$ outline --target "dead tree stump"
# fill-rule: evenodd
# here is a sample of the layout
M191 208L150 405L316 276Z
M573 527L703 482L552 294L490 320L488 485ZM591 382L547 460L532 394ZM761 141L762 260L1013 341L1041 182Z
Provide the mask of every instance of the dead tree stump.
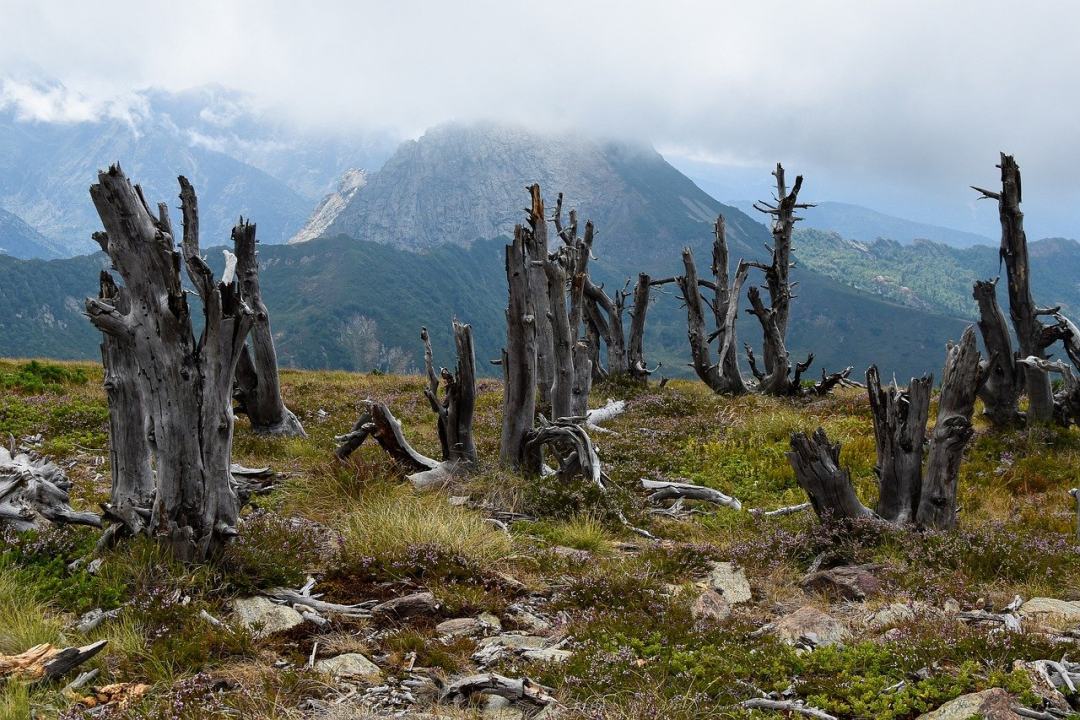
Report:
M156 461L156 491L149 528L182 561L202 561L217 553L235 533L239 504L230 473L233 426L231 399L236 364L252 322L252 312L243 301L230 266L221 283L215 283L212 272L199 253L198 215L195 191L184 177L179 178L184 225L181 251L176 249L166 204L159 204L157 217L151 213L140 191L132 186L117 165L102 173L89 191L106 231L94 236L123 279L130 301L129 312L121 312L106 300L91 298L86 303L91 322L101 331L131 343L140 374L141 391L152 425L152 447ZM202 301L204 320L202 333L196 338L181 277L181 263Z
M912 378L907 388L901 391L895 384L882 388L877 367L872 365L866 372L867 387L872 415L877 453L876 471L879 483L878 515L887 520L899 523L908 523L914 521L921 491L923 451L932 385L932 376L926 375L918 379Z
M786 455L794 470L798 484L807 494L812 506L820 519L838 520L870 517L874 514L859 501L851 482L849 473L840 466L840 443L830 443L823 429L819 427L811 437L799 431L791 436L791 451Z
M277 358L268 311L262 299L256 245L256 225L241 219L232 232L237 275L242 297L254 314L249 346L245 343L237 367L234 395L237 402L237 411L247 415L256 434L306 437L302 424L285 405L281 397Z
M508 304L506 312L507 340L501 359L504 378L503 419L500 443L500 461L506 468L520 468L524 461L522 454L524 436L534 427L536 412L537 358L537 324L533 300L535 296L529 286L534 276L530 269L524 229L519 224L515 227L513 243L505 247L505 269L508 286Z
M988 357L984 362L984 371L988 373L987 380L979 394L985 405L984 414L995 428L1005 428L1023 425L1024 416L1019 409L1019 397L1024 385L1023 368L1017 363L1005 318L998 304L996 294L997 279L990 281L975 281L972 295L978 304L980 316L978 325Z

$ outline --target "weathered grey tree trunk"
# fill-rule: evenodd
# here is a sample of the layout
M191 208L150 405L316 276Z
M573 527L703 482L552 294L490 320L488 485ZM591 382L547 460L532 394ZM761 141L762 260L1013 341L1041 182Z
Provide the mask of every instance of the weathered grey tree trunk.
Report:
M971 186L986 198L997 200L1002 231L1000 257L1006 266L1007 272L1010 314L1022 358L1033 357L1046 360L1044 349L1053 341L1044 335L1045 328L1038 318L1040 312L1032 297L1030 287L1030 272L1025 232L1023 226L1021 175L1017 164L1012 156L1000 153L1001 191L995 192ZM1051 384L1047 372L1034 365L1027 365L1023 367L1028 403L1027 420L1038 423L1050 422L1054 409Z
M647 273L640 273L633 292L634 305L631 314L631 324L627 357L627 369L631 378L638 382L647 383L649 375L656 370L648 370L644 352L644 334L649 303L650 299L651 279ZM621 300L625 299L624 295Z
M540 407L546 410L551 408L551 390L555 380L555 353L546 268L549 252L548 237L543 200L539 184L533 184L527 188L530 194L530 206L527 210L527 228L523 228L524 245L527 255L526 265L529 275L530 304L535 321L536 381L540 396Z
M534 428L536 413L537 359L537 324L532 299L536 296L530 289L530 282L534 277L529 265L529 255L525 246L525 231L520 225L515 227L513 243L505 247L505 269L508 286L508 306L506 311L507 339L502 355L502 366L504 377L503 420L500 443L500 460L503 466L515 469L521 468L524 462L522 454L525 435ZM543 288L546 293L546 276Z
M900 523L908 523L914 521L922 485L922 460L932 385L932 376L926 375L918 379L912 377L906 390L901 391L895 384L882 389L877 366L871 366L866 373L867 387L872 415L877 453L876 471L879 481L879 496L877 512L884 519Z
M153 426L152 446L156 462L156 494L149 528L181 561L203 560L217 553L235 532L239 506L230 471L233 425L231 399L235 368L252 320L252 312L243 301L230 266L222 282L215 283L210 268L200 256L196 193L184 177L179 178L184 228L181 252L177 251L165 203L159 205L157 217L152 215L140 191L134 189L117 165L102 173L89 191L107 232L94 235L120 274L130 298L130 310L124 314L105 301L91 297L86 304L91 322L102 331L131 343L140 372L142 396ZM181 259L203 304L204 322L203 332L196 342L180 273Z
M874 514L860 502L851 483L849 473L841 468L839 460L841 445L830 443L823 429L819 427L810 437L799 431L791 436L791 451L786 455L794 470L798 484L807 494L815 513L822 519L838 520L870 517Z
M593 351L594 382L606 375L622 376L628 371L627 351L623 321L626 293L625 289L617 291L614 298L609 297L603 289L587 279L584 290L585 294L585 311L590 343ZM603 368L599 368L599 344L596 340L602 340L607 348L607 372L603 374Z
M988 372L987 380L979 394L985 405L984 414L996 428L1012 427L1023 424L1024 417L1019 408L1019 399L1024 383L1023 368L1017 363L1005 318L998 304L996 294L997 279L990 281L975 281L972 295L978 304L980 316L978 325L988 357L984 362L984 372Z
M751 305L750 312L757 317L762 327L765 364L764 371L758 369L751 348L747 344L746 349L751 370L758 381L758 391L764 394L780 396L795 395L799 393L802 373L808 368L813 358L812 353L805 362L796 364L794 377L791 376L791 367L789 355L784 342L784 337L776 321L777 315L773 308L766 308L761 300L760 293L757 287L751 287L748 292Z
M566 303L567 273L566 267L574 262L569 257L574 252L564 250L545 260L544 269L547 279L549 322L552 334L554 355L554 374L550 392L551 411L552 417L556 419L573 416L574 354L574 340Z
M456 372L452 373L443 367L439 373L445 389L442 401L432 394L427 394L437 415L440 429L440 441L443 446L445 460L470 468L475 466L478 460L473 433L473 420L476 394L475 371L475 354L471 326L454 320L453 331L457 356Z
M238 362L234 395L237 402L237 411L246 414L256 434L306 437L302 424L285 405L281 397L277 358L268 311L262 299L256 245L256 225L241 219L232 231L237 276L240 284L241 295L254 314L249 346L245 344Z
M704 305L699 288L699 280L692 252L689 247L684 247L682 254L684 274L675 278L687 311L687 331L694 371L703 382L714 392L720 393L727 391L727 384L721 373L719 364L713 364L709 342L709 334L706 329Z
M69 503L70 482L61 468L49 460L27 453L22 453L0 446L0 528L10 528L19 532L34 529L42 529L49 523L81 524L101 527L101 517L93 513L74 511Z
M734 282L729 286L729 258L726 237L726 224L723 215L719 215L714 226L714 238L711 269L714 277L714 297L713 308L716 325L715 334L719 343L718 361L720 373L727 387L726 392L732 394L744 394L748 391L739 370L737 340L735 327L738 313L738 300L749 266L740 261L736 271Z
M133 340L130 336L103 333L101 348L104 371L104 383L109 409L109 444L111 481L110 502L103 507L106 517L121 526L126 534L138 534L144 531L154 496L154 477L149 436L151 423L144 406ZM126 317L132 310L126 289L118 287L110 274L102 270L100 277L99 300Z
M975 339L974 327L968 326L958 344L949 346L942 378L937 421L931 436L928 458L917 514L917 521L921 526L942 529L953 528L956 523L956 502L959 468L965 446L973 434L972 419L977 394L986 378L985 367L980 368L980 358Z

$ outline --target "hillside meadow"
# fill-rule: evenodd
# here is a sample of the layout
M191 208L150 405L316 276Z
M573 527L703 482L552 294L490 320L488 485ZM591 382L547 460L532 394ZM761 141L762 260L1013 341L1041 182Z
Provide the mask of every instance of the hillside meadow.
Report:
M756 512L805 502L785 456L791 432L826 427L866 504L875 500L874 443L866 392L854 388L813 400L713 397L702 383L674 380L662 388L601 385L593 388L593 407L611 398L628 400L628 409L594 437L614 486L606 495L587 485L559 486L552 478L522 479L496 467L502 392L497 380L481 379L475 423L482 470L441 493L414 493L377 445L366 445L345 463L334 460L334 436L350 430L365 397L387 402L421 452L438 455L435 423L419 377L283 370L283 396L309 432L306 439L258 438L238 419L233 461L276 471L279 484L245 511L240 537L213 567L183 567L169 560L147 539L130 540L102 553L93 574L88 564L99 530L62 527L35 534L6 534L0 547L0 654L18 653L40 642L69 646L107 638L107 648L84 667L101 670L95 683L146 683L149 689L125 707L105 706L94 718L363 718L372 707L434 713L428 717L520 717L515 708L434 705L443 682L478 670L477 653L503 634L519 631L565 653L502 653L485 667L513 678L525 675L553 689L562 718L775 718L737 704L766 692L785 692L839 718L914 718L964 693L1000 687L1028 706L1038 704L1029 675L1014 662L1060 658L1072 648L1043 632L1005 633L992 624L963 622L957 612L1006 607L1015 596L1080 599L1080 564L1075 507L1066 490L1078 484L1080 437L1075 429L1040 428L993 435L979 419L960 474L961 529L953 533L920 532L869 522L843 527L821 525L810 511L770 517ZM108 417L98 364L5 360L0 362L0 438L29 443L61 464L73 482L72 506L92 510L109 496ZM430 590L439 609L403 619L334 617L325 627L309 623L269 636L233 620L231 602L277 586L299 588L310 575L327 601L357 605ZM63 684L0 684L0 718L90 717L84 693L63 691ZM684 478L739 498L743 510L688 503L680 517L651 512L641 478ZM843 599L799 584L809 569L854 564L869 566L879 586L863 599ZM843 642L787 642L775 628L808 607L827 615ZM349 684L310 667L313 661L358 652L378 664L378 680ZM80 615L96 608L118 611L87 635L71 628ZM702 608L702 589L723 586L731 607ZM469 633L448 632L445 620L487 618ZM656 536L652 541L627 529L619 515ZM744 580L750 595L736 599L729 590Z

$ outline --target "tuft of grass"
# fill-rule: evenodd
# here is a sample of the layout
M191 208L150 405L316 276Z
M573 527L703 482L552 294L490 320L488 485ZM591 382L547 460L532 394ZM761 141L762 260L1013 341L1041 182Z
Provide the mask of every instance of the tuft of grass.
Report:
M569 520L528 523L522 524L522 528L530 534L538 536L551 545L568 547L593 552L600 552L608 550L614 537L601 520L591 515L573 515Z

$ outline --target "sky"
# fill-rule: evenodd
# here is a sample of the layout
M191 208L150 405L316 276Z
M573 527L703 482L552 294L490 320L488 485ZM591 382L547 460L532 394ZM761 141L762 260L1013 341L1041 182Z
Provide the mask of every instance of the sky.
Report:
M438 122L485 119L649 141L721 201L766 197L775 161L806 176L804 198L858 203L913 219L996 235L996 209L967 187L996 184L998 151L1015 153L1023 171L1028 234L1080 237L1080 133L1075 131L1080 111L1080 3L918 0L649 2L477 0L470 2L400 0L159 2L0 0L0 78L7 80L0 103L16 104L41 121L69 121L129 113L135 91L152 86L176 91L213 82L249 93L263 111L317 128L416 136ZM49 95L30 83L44 81L63 83Z

